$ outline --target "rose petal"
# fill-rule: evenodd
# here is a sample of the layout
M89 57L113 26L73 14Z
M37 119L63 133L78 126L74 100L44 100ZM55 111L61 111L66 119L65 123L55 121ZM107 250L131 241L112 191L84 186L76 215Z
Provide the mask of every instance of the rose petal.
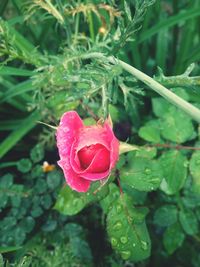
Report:
M91 126L87 127L84 127L81 131L79 135L79 139L77 140L77 144L76 148L77 152L83 148L87 146L98 144L100 144L104 146L109 150L110 148L110 141L112 140L105 129L101 126Z
M67 160L60 160L59 159L58 164L63 170L66 181L69 186L73 189L79 192L87 192L90 186L90 184L91 182L77 175L72 169Z
M82 120L81 119L78 114L74 111L70 111L63 114L63 115L61 118L60 123L57 130L56 134L57 144L59 152L60 158L63 159L70 156L70 154L71 146L74 140L74 138L77 133L83 126Z

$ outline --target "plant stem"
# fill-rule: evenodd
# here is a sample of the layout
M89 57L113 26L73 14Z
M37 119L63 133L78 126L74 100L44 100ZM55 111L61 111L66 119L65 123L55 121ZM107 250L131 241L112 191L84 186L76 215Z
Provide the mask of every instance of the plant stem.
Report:
M95 53L95 52L87 55L83 55L82 58L99 58L105 60L103 61L108 61L114 64L118 64L125 70L147 85L156 92L162 96L167 100L176 106L181 109L189 115L196 121L200 124L200 109L199 109L188 102L181 98L159 83L149 76L133 67L126 63L120 60L119 60L112 56L108 57L105 56L101 53Z
M139 80L140 80L151 88L170 102L176 106L180 108L193 118L195 120L199 123L200 123L200 110L191 104L181 98L172 92L156 81L152 78L140 71L124 62L120 60L118 60L113 57L109 57L109 61L114 64L119 63L122 68L134 76Z

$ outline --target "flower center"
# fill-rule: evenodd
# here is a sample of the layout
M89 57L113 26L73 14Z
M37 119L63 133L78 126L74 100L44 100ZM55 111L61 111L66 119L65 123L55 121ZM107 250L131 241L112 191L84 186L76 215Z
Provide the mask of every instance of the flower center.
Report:
M86 146L79 151L78 154L79 160L82 168L85 169L92 163L92 173L103 172L107 170L108 170L110 163L110 155L109 151L102 145L100 144L96 144L94 145Z

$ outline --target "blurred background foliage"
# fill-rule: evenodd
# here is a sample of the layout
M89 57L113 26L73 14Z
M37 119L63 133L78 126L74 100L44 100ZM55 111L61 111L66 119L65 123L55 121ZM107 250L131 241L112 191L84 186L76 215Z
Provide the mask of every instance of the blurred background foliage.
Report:
M184 113L170 104L127 73L118 65L93 57L93 53L100 52L107 56L113 55L148 74L178 95L196 106L200 108L200 44L200 0L171 0L99 1L31 0L1 0L0 7L0 170L0 211L1 215L0 230L0 266L113 266L190 266L199 267L200 263L199 251L200 247L199 222L200 218L200 127ZM143 146L140 151L129 153L121 158L109 184L103 187L94 197L93 193L99 186L98 182L88 195L81 196L64 187L64 177L56 165L58 157L55 145L55 131L39 123L39 121L56 126L61 115L66 111L76 109L87 123L91 123L90 116L95 120L105 115L108 103L116 135L120 140ZM117 209L121 204L119 185L113 180L118 177L125 196L122 202L129 209L137 230L145 240L140 249L126 222L126 215L123 210ZM115 231L116 224L122 222L120 233ZM145 215L150 238L145 226ZM132 246L125 238L131 238ZM137 248L136 256L132 255Z

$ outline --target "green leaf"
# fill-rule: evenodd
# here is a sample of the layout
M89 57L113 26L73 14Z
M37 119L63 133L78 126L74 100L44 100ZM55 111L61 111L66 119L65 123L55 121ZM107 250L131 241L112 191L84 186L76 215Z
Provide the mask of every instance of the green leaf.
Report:
M10 246L8 247L0 247L0 253L4 253L13 252L22 248L21 246Z
M4 265L4 263L3 256L0 254L0 267L3 267ZM0 248L0 252L1 254L1 246Z
M189 235L193 235L197 233L198 233L198 221L195 215L192 210L181 210L179 213L179 219L184 231Z
M181 246L185 238L185 235L180 226L178 223L175 224L167 228L164 234L163 239L163 243L165 248L168 253L169 254L173 254L175 250Z
M179 23L196 17L200 15L200 10L196 8L191 8L177 14L169 17L169 18L161 20L160 22L155 24L156 25L152 27L144 32L137 41L139 43L143 42L157 33L162 29L167 29Z
M192 187L194 191L194 192L199 193L200 193L200 178L199 180L200 174L200 151L195 151L192 155L190 162L189 168L193 179Z
M124 260L128 260L136 262L143 260L149 257L151 248L151 243L145 222L145 217L147 213L147 209L143 208L137 209L133 207L131 199L125 194L123 194L115 201L115 205L113 205L108 214L107 221L107 227L108 235L111 241L111 244L114 250L119 253Z
M159 187L161 181L163 177L162 174L162 170L159 165L157 161L146 158L144 158L134 157L130 162L129 160L128 166L126 166L120 170L120 178L123 182L127 184L133 188L142 191L150 191L154 190Z
M154 223L160 226L164 227L169 226L177 222L177 210L176 206L172 205L165 205L160 207L155 211L154 218Z
M151 120L142 127L140 128L138 133L141 138L147 141L155 143L159 143L161 142L160 133L159 121L155 120Z
M56 188L60 185L61 181L61 173L58 171L54 170L54 171L48 173L47 176L47 183L48 187L52 190Z
M135 154L136 157L148 158L150 159L154 158L157 154L157 149L154 147L140 147L140 150L136 151Z
M30 171L32 166L32 162L28 159L26 159L24 158L17 162L17 168L20 172L25 173L29 172Z
M189 116L187 115L182 111L173 106L171 106L169 112L166 113L160 121L161 133L164 139L172 141L178 143L183 143L194 138L195 137L195 133L193 125L191 120Z
M160 186L161 190L165 192L167 194L174 194L176 193L184 186L187 175L187 167L188 163L186 157L182 155L180 151L176 150L172 151L170 151L163 153L159 160L161 166L162 166L164 178Z
M36 125L36 121L40 119L41 118L41 114L37 111L34 111L30 116L24 119L22 123L18 126L19 127L6 137L0 144L0 158L2 158L9 150L13 148L20 139L25 135Z
M108 194L109 190L107 185L104 185L100 190L99 187L100 186L99 182L95 182L97 183L93 183L90 189L87 193L79 193L75 191L73 191L70 187L66 186L62 188L59 194L55 205L54 208L61 213L65 215L74 215L80 212L87 205L103 198Z
M102 208L104 213L107 213L112 206L113 205L114 205L116 198L117 200L120 194L120 190L114 183L110 183L109 186L109 194L104 198L100 201L100 204Z
M0 66L0 75L3 76L1 75L8 76L12 75L15 76L31 76L35 73L32 71L20 68L17 68L5 66Z
M16 85L14 85L4 93L2 98L0 98L0 103L2 103L9 100L14 97L18 95L25 94L23 93L28 92L33 90L37 87L34 87L31 80L27 80L29 81L26 81L19 83Z
M13 181L13 175L8 173L9 174L6 174L0 178L0 189L5 189L10 187L11 185L12 187Z
M20 227L24 229L23 230L27 233L30 233L33 229L35 225L35 220L30 216L23 218L21 222L20 223Z
M169 112L171 105L168 101L160 97L155 97L157 98L152 98L152 106L154 114L158 117L162 117L166 115Z
M30 156L31 160L35 163L40 162L44 157L44 149L43 145L39 144L37 144L30 152Z

